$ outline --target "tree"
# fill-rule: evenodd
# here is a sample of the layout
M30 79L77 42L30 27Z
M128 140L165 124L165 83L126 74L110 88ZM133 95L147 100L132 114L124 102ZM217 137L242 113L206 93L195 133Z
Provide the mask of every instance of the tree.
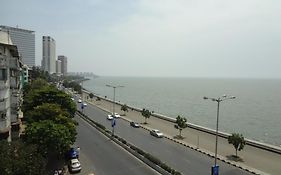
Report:
M145 119L144 125L145 124L147 124L147 117L148 119L151 115L151 113L148 109L144 109L144 107L141 113L142 115Z
M71 100L70 96L62 91L60 91L54 87L52 86L45 86L38 89L31 90L26 94L22 108L23 112L26 112L32 110L36 107L43 104L44 103L55 103L59 105L64 109L66 110L73 116L76 111L76 107L75 103Z
M27 143L30 143L38 145L39 150L42 155L48 155L51 151L56 153L61 154L65 153L70 147L70 145L74 144L76 137L76 129L74 123L71 127L71 125L66 125L55 123L54 121L50 120L42 120L44 121L34 122L32 123L27 125L26 132L26 139Z
M243 149L246 143L242 134L236 133L232 133L232 135L228 137L228 142L229 144L233 144L234 147L236 151L236 157L238 157L237 154L237 150L239 151Z
M179 135L182 139L181 133L183 129L187 127L187 122L186 124L187 120L187 119L183 117L181 117L178 115L176 119L177 126L176 124L175 126L179 131Z
M44 173L46 169L46 159L37 151L37 147L36 145L26 144L19 140L17 141L13 141L9 143L6 141L0 141L0 158L1 156L0 163L0 169L1 175L31 175L44 174Z
M92 98L94 97L94 94L92 93L90 93L89 96L92 102Z
M124 111L124 117L126 114L125 112L128 112L128 106L125 104L124 104L121 106L121 110Z

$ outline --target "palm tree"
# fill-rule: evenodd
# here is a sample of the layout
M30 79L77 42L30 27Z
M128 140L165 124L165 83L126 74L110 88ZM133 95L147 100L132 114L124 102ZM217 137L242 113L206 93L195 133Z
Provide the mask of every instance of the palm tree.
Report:
M148 119L151 115L151 113L148 109L144 109L144 107L141 113L142 115L145 119L144 125L145 124L147 124L147 117Z
M177 125L175 125L175 129L176 127L179 131L179 135L182 139L181 133L183 129L187 127L187 122L186 124L187 120L187 119L183 117L180 117L178 114L178 118L177 116L176 121Z
M232 135L228 137L228 142L229 144L233 144L234 147L236 151L236 157L238 157L237 154L237 150L239 151L243 149L246 143L242 134L236 133L232 133Z

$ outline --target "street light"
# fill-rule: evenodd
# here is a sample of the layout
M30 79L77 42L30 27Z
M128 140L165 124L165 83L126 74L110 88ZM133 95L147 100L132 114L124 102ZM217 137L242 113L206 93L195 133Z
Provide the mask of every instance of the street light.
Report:
M115 119L115 92L116 88L120 88L125 86L119 86L121 85L117 86L109 85L108 84L105 86L113 88L113 112L112 117L113 115L112 129L112 135L114 135L114 128L116 124Z
M115 92L116 88L125 87L123 86L119 86L121 85L117 86L109 85L108 84L105 86L113 88L114 92L113 90L113 115L115 115Z
M223 96L216 98L211 98L204 96L203 99L205 100L209 99L213 101L217 102L217 114L216 131L216 135L215 152L215 162L214 169L212 169L212 175L217 175L219 174L219 170L217 164L217 153L218 137L218 131L219 115L219 110L220 102L231 99L235 99L236 98L235 96L231 96L223 95Z

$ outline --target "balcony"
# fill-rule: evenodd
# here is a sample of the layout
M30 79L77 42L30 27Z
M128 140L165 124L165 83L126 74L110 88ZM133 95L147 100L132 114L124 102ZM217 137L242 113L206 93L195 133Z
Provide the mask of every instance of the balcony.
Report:
M9 65L10 69L15 69L19 70L20 67L19 64L18 58L12 57L9 59Z
M7 68L7 60L5 55L1 55L0 53L0 68Z
M9 107L7 99L0 99L0 112L5 111L7 111L5 110ZM1 115L0 117L1 119Z
M20 84L17 77L10 77L10 88L13 89L19 89L19 86Z

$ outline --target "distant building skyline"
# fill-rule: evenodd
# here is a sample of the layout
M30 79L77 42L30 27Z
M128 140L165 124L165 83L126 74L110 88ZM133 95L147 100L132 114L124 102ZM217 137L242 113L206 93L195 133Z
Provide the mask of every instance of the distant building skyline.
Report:
M42 70L46 71L51 74L56 73L56 43L54 39L52 37L48 36L43 36L42 39L42 59L41 66Z
M56 73L58 76L62 75L62 70L61 72L62 68L61 70L62 67L62 63L61 60L56 60Z
M68 67L67 62L67 57L63 55L59 55L58 58L59 61L60 59L61 63L61 72L65 77L67 74L67 65Z
M13 44L17 46L19 53L22 59L22 62L30 67L35 66L35 31L30 30L26 29L18 28L2 25L0 25L0 29L3 31L4 31L8 32Z

